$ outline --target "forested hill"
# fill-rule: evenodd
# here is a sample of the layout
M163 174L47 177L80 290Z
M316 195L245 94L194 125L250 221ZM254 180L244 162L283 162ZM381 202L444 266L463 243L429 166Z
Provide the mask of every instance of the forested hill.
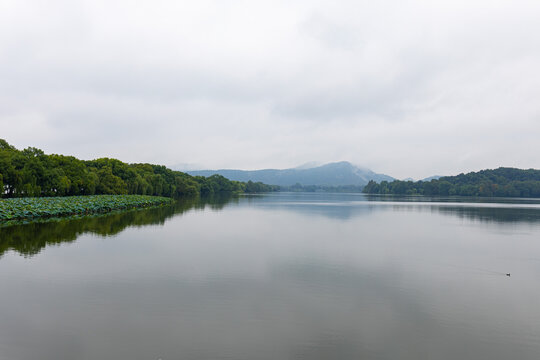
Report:
M540 170L529 169L525 170L513 168L502 168L490 170L485 170L452 176L447 176L429 181L421 181L415 182L398 180L390 182L383 181L379 183L371 181L365 186L363 192L370 194L397 194L444 195L476 196L517 197L540 197Z
M182 172L170 170L164 166L149 164L128 164L115 159L105 158L88 161L81 160L72 156L54 155L47 155L42 150L32 147L22 150L18 150L0 138L0 191L0 197L26 197L113 194L137 194L173 197L205 195L221 192L255 192L274 191L278 188L260 183L231 181L222 176L218 175L208 177L198 176L192 176Z

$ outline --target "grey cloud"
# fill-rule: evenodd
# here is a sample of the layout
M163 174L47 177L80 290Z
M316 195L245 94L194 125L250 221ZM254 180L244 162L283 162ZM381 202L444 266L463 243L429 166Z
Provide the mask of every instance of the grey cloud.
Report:
M164 1L131 3L126 1L50 1L46 6L36 1L4 2L0 17L0 115L1 137L19 147L38 146L45 150L84 157L116 156L128 161L147 161L159 163L200 163L212 167L260 168L293 166L309 161L349 160L398 177L422 178L437 173L447 174L495 166L540 167L534 153L538 151L537 139L531 135L540 132L540 110L536 100L540 95L540 45L536 38L540 5L530 1L511 3L504 1L457 2L387 1L375 3L349 1L237 2L202 1L197 3Z

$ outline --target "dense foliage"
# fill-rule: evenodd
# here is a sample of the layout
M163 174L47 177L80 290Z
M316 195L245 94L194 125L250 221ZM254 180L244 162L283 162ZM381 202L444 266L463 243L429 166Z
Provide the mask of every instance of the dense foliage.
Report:
M452 176L442 177L436 180L415 182L398 180L390 182L383 181L379 184L371 181L366 185L363 191L364 193L375 194L440 195L444 196L451 195L467 196L524 197L540 197L540 170L528 169L530 170L524 170L513 168L501 168L491 170L485 170Z
M246 193L252 193L271 192L280 191L280 186L276 185L268 185L261 182L254 182L250 180L242 184L243 190ZM217 176L221 176L219 175L212 175L211 177Z
M134 208L147 207L159 205L171 204L173 200L170 198L142 195L93 195L90 196L52 197L30 198L20 198L4 199L0 200L0 221L5 220L28 219L43 217L54 217L81 214L87 214L105 212Z
M160 165L146 164L128 164L115 159L105 158L89 161L83 161L71 156L55 155L47 155L42 150L32 147L22 150L18 150L0 138L0 190L0 196L5 198L20 197L43 197L106 194L133 194L172 197L206 195L223 192L256 192L275 191L277 188L260 183L243 183L235 181L231 181L220 175L215 175L208 177L198 176L194 177L179 171L174 171Z

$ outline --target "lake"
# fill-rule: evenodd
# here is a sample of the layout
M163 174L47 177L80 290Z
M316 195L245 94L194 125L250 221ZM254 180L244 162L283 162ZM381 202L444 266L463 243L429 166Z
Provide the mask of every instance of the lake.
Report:
M274 193L266 195L179 202L173 206L78 219L0 227L0 360L117 359L164 360L183 359L453 359L540 359L540 201L528 199L480 199L401 197L370 197L358 194L298 193Z

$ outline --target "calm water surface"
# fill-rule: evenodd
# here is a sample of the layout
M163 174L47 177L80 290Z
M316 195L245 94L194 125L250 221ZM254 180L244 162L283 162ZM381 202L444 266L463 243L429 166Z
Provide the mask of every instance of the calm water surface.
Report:
M179 203L172 207L130 212L92 218L0 228L0 360L41 359L139 359L143 360L202 359L505 359L540 359L540 205L537 201L512 199L492 201L454 199L365 197L357 194L281 194L204 202Z

